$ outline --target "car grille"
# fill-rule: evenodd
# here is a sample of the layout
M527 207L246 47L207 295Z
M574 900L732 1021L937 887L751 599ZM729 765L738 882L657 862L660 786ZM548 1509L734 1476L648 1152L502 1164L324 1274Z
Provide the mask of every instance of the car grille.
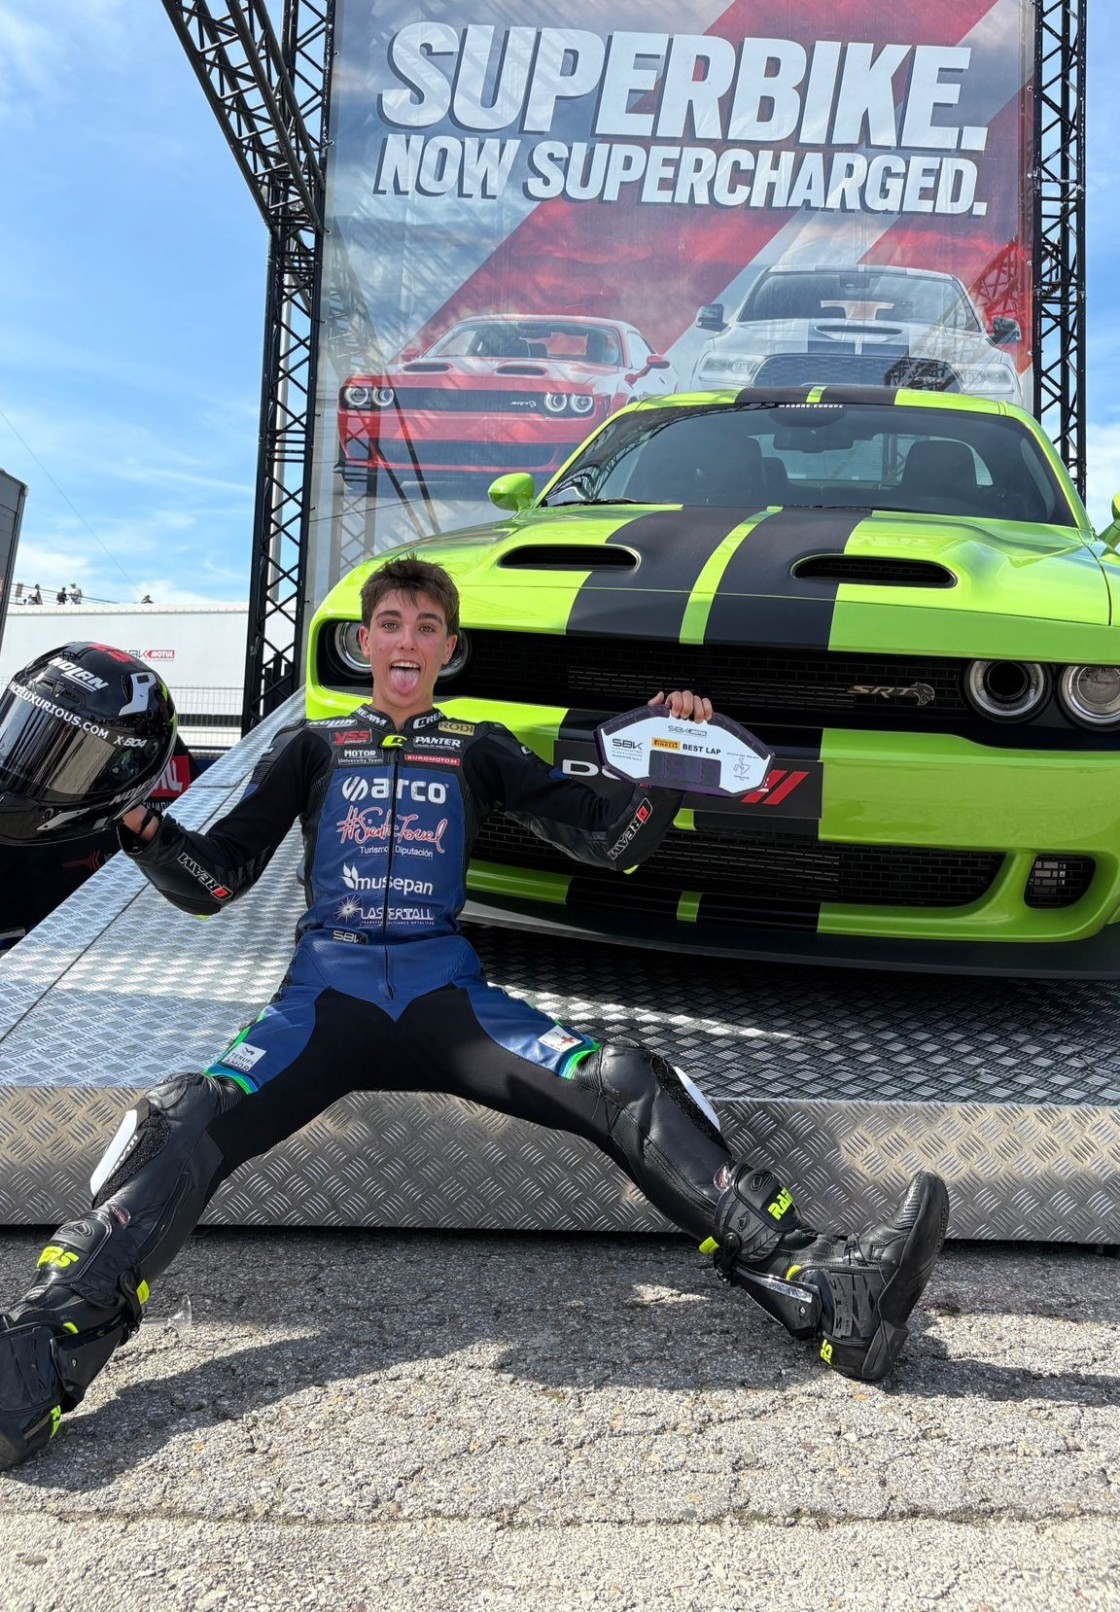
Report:
M478 698L615 711L647 701L655 668L658 687L703 689L720 712L745 723L794 722L820 726L850 712L864 724L879 717L928 727L937 716L958 717L969 712L963 693L964 661L942 658L835 653L805 649L767 649L754 646L691 646L659 641L605 639L470 630L471 657L463 678L464 691Z
M498 413L537 415L544 413L544 392L496 389L435 387L408 387L399 389L397 395L401 409L406 414L410 411Z
M816 904L824 901L856 905L952 908L981 900L1001 870L1003 854L895 846L840 844L758 831L724 833L706 828L702 834L671 830L654 855L623 880L617 872L591 870L544 843L510 818L493 818L484 825L473 846L473 859L576 876L569 903L635 908L674 910L681 891L701 892L703 918L736 923L765 914L769 921L797 921L815 914Z
M757 387L823 384L902 386L951 392L960 391L959 378L950 365L934 360L905 357L899 360L896 346L885 354L844 352L828 353L787 353L775 355L764 362L752 384Z

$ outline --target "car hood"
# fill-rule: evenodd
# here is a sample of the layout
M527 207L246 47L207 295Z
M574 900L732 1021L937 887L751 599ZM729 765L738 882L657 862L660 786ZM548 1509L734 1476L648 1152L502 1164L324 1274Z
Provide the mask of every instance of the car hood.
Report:
M951 329L945 326L892 320L852 320L823 318L807 320L750 321L736 324L714 337L706 350L722 355L769 355L787 353L827 352L833 345L839 350L850 350L853 345L871 354L878 348L897 348L908 353L963 362L986 363L1003 357L1010 367L1011 360L982 335Z
M455 379L466 380L473 384L490 380L500 383L521 377L593 381L617 373L617 366L590 363L585 360L552 358L546 359L518 358L497 359L453 357L421 359L392 367L389 372L392 384L437 385Z
M1075 528L833 509L746 512L725 508L653 509L608 507L530 511L501 524L430 539L424 554L449 566L462 589L464 625L696 642L762 642L998 658L1111 660L1115 655L1108 588L1087 536ZM865 564L847 581L845 567L867 561L889 564L888 580L867 582ZM800 562L811 559L833 575L805 577L793 574ZM922 565L941 569L935 586Z

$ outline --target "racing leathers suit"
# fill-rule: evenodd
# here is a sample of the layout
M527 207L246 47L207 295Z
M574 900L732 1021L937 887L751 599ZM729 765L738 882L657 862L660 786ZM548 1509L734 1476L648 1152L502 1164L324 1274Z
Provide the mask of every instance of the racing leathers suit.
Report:
M273 1001L206 1071L164 1081L128 1113L92 1178L93 1210L60 1228L41 1256L36 1281L22 1302L0 1321L0 1465L13 1464L43 1445L116 1348L138 1325L149 1288L184 1242L216 1188L239 1165L281 1141L351 1090L428 1091L458 1095L506 1113L590 1138L629 1175L665 1217L710 1245L722 1276L740 1283L797 1337L824 1336L828 1362L855 1375L880 1376L899 1346L868 1313L867 1293L831 1292L826 1278L791 1278L811 1262L852 1265L848 1239L825 1237L800 1222L789 1194L769 1171L735 1163L705 1100L664 1058L643 1048L601 1042L490 985L458 924L472 839L485 816L499 809L579 860L624 871L654 851L681 803L677 793L620 785L603 795L554 771L498 724L452 721L436 709L409 719L399 732L385 715L366 705L345 719L305 723L281 733L260 763L241 802L205 834L166 819L147 845L121 829L122 846L162 894L188 914L216 915L256 881L297 817L303 829L305 902L292 963ZM868 1370L869 1337L881 1342ZM914 1240L910 1225L885 1231Z

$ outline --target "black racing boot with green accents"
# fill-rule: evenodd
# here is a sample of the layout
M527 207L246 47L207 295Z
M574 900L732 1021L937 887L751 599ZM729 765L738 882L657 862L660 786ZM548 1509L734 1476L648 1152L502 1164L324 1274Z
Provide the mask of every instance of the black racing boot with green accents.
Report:
M725 1167L716 1183L722 1190L715 1214L714 1235L702 1248L714 1253L716 1270L723 1279L741 1287L797 1339L820 1338L820 1358L835 1371L859 1380L877 1382L886 1375L908 1337L906 1322L928 1281L944 1242L949 1212L948 1191L940 1176L924 1171L914 1176L889 1223L871 1226L854 1235L824 1234L800 1222L791 1194L771 1172L742 1164Z
M41 1450L57 1430L62 1414L75 1408L116 1348L133 1334L140 1323L149 1288L133 1271L110 1271L110 1280L87 1279L87 1265L107 1242L117 1215L111 1209L100 1209L59 1229L39 1257L37 1281L14 1309L0 1316L0 1470L15 1466Z

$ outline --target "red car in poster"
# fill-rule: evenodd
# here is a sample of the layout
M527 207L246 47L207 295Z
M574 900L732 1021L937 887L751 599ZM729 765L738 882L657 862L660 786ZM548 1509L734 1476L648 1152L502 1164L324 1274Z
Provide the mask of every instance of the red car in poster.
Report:
M669 360L655 352L632 325L593 317L488 315L457 323L425 351L405 351L382 370L351 375L339 391L339 468L347 481L363 481L372 489L379 471L387 469L397 478L445 478L480 473L494 475L513 470L550 473L561 465L597 424L628 402L675 391L679 382Z

